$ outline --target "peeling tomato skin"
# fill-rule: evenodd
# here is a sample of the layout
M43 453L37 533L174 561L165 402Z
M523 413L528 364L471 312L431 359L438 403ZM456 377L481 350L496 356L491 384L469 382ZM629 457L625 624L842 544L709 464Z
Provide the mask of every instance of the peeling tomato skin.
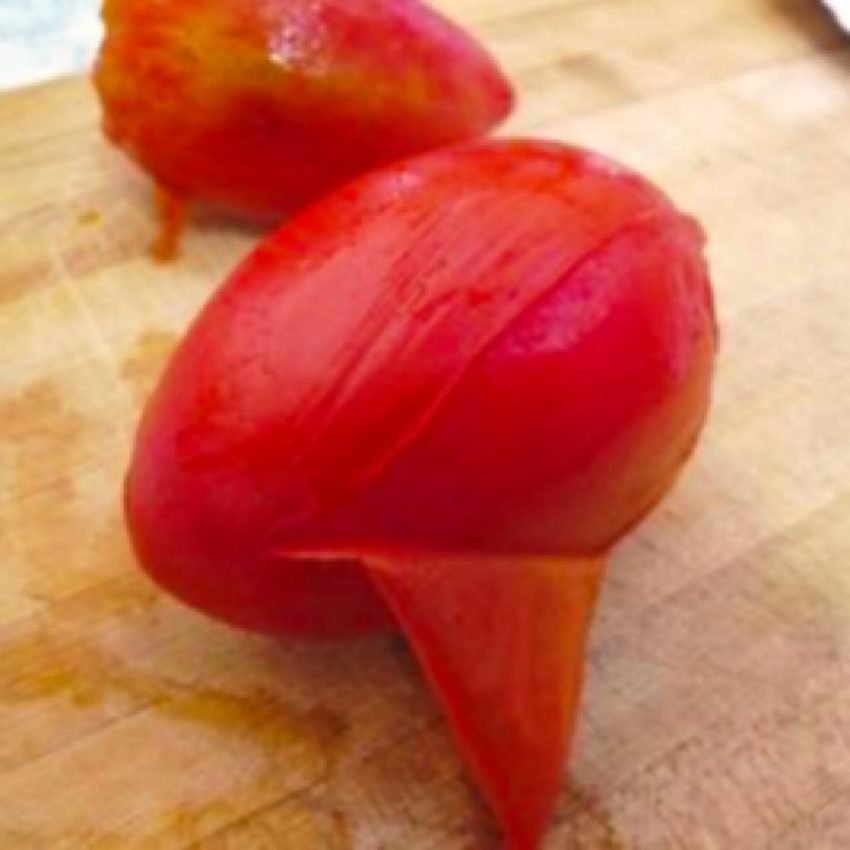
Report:
M106 0L104 11L106 34L93 77L104 107L104 127L108 136L137 159L154 177L161 189L182 200L201 200L249 217L275 220L357 174L390 160L484 135L509 114L514 101L511 87L492 59L468 34L416 0L193 0L177 3Z
M651 184L595 154L559 145L521 140L477 143L406 160L361 178L301 213L254 251L211 300L174 356L143 417L127 482L127 519L141 562L156 580L185 601L235 625L278 634L333 638L402 627L437 694L476 779L505 827L512 850L536 850L554 805L578 707L584 644L608 550L665 494L696 442L708 410L717 334L701 230Z
M582 685L585 642L604 569L604 558L548 558L497 556L424 557L399 555L390 560L376 560L372 573L395 612L450 722L459 746L483 792L505 827L509 850L535 850L547 826L560 788L565 760L571 744Z

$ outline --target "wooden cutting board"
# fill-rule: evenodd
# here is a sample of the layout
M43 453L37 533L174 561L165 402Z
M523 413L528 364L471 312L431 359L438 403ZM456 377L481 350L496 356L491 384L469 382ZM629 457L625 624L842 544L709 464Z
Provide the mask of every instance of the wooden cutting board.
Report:
M653 176L707 226L723 331L713 418L698 455L673 496L616 554L593 635L582 725L548 850L846 850L850 845L850 52L824 14L806 0L457 0L444 2L500 55L524 97L509 131L571 140L609 152ZM1 850L169 848L312 850L490 850L497 846L493 823L468 784L439 714L401 642L389 638L329 647L280 643L227 630L161 596L134 567L119 515L121 478L138 409L188 320L256 235L210 219L191 231L181 263L157 267L146 253L155 228L148 184L98 133L98 111L86 80L75 79L0 97L0 846Z

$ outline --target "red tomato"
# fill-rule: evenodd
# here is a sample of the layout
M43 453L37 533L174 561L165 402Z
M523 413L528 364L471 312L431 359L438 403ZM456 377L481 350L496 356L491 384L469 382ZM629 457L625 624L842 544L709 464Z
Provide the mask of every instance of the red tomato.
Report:
M452 23L415 0L186 0L174 3L146 0L105 0L106 34L94 78L104 107L106 133L150 171L162 188L175 197L206 201L241 214L276 219L359 172L397 158L483 135L510 112L513 96L508 82L480 46Z
M535 848L553 804L579 692L583 640L606 553L663 495L691 451L707 412L716 338L713 309L699 228L645 180L594 154L538 141L489 142L430 154L363 177L301 214L258 248L212 299L175 356L144 416L128 481L127 516L142 563L161 584L197 607L238 625L270 632L331 637L390 626L385 599L413 645L452 722L465 755L518 850Z

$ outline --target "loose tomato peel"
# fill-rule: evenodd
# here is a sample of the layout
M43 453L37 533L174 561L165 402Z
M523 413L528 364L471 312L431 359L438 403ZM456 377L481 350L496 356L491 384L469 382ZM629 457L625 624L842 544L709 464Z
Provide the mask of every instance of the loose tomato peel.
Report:
M534 850L541 840L558 795L566 756L575 725L581 687L585 642L604 566L604 558L554 558L510 556L431 556L412 556L372 563L370 572L395 613L449 719L459 745L486 796L505 828L511 850Z
M165 263L173 260L177 257L182 236L185 229L188 213L188 202L184 199L177 197L158 185L155 189L155 201L159 218L159 231L152 247L154 258L159 262Z

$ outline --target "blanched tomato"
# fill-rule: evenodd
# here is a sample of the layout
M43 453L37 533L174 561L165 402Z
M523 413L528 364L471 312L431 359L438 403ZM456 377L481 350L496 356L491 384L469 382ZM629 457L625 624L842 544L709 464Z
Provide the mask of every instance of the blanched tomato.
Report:
M699 228L644 179L592 153L543 142L504 141L446 150L397 164L358 180L302 213L259 247L214 296L176 354L143 418L127 488L128 520L142 563L161 584L197 607L240 626L271 632L333 637L398 624L405 630L451 720L464 753L518 850L535 847L553 806L579 694L583 645L606 553L665 493L694 445L708 406L717 331Z

